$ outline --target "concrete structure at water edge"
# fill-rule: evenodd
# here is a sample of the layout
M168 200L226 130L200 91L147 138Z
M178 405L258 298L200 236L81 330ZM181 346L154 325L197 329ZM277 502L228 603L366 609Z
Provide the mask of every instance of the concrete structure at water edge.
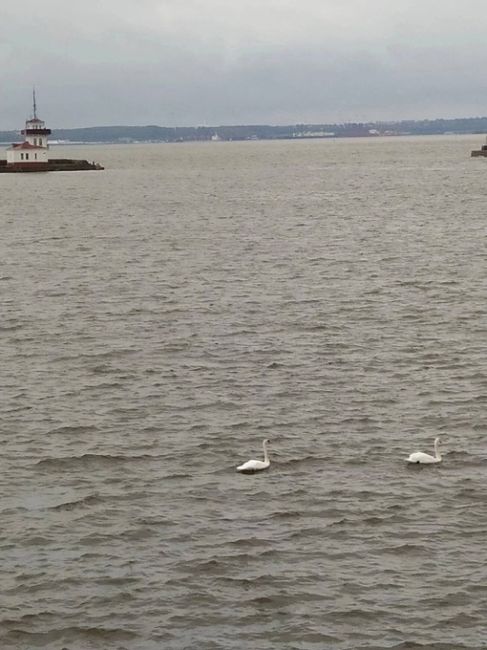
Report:
M24 137L24 142L12 144L7 150L7 158L0 161L0 173L15 172L37 172L60 171L101 170L102 166L96 163L83 160L55 159L49 158L49 150L48 137L51 133L51 129L45 127L45 122L38 118L37 113L36 98L34 89L33 94L33 116L25 122L25 128L20 132Z
M473 157L478 157L480 156L487 157L487 137L486 140L486 144L482 145L480 149L471 151L471 155Z

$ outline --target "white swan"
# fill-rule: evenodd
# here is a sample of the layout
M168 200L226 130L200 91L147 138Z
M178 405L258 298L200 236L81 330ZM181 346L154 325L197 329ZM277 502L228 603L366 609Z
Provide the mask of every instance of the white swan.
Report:
M435 454L434 456L421 452L416 452L410 455L406 460L407 462L412 463L429 464L438 463L442 461L442 457L439 451L439 447L440 439L437 437L434 442L434 450Z
M236 468L238 472L247 473L247 474L254 473L266 469L270 466L270 461L268 456L267 445L270 441L267 439L263 440L264 461L254 460L250 460L241 465Z

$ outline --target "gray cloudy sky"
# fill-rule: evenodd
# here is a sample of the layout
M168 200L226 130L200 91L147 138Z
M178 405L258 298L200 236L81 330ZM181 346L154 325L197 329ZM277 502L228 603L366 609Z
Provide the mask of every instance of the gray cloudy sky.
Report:
M31 87L36 84L40 114L53 127L127 124L198 125L354 121L487 115L487 0L247 0L0 0L0 129L19 128L30 108Z

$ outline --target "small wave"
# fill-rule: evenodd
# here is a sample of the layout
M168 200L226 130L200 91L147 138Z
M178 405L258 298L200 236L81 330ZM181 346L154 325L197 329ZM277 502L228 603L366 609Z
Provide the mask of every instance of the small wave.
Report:
M44 546L48 544L50 540L48 538L41 535L32 535L34 536L23 535L21 539L21 543L23 547L30 547L28 546L36 547L40 547Z
M467 501L485 501L485 493L482 491L474 488L464 487L459 490L456 496L459 500L460 499ZM461 503L453 507L460 509L466 508L465 503Z
M250 538L240 538L231 541L227 543L232 546L241 547L259 547L265 544L269 544L268 540L252 537Z
M344 462L345 465L356 466L368 464L369 460L363 457L358 456L354 458L347 458Z
M239 577L221 576L220 580L225 583L233 585L238 585L244 587L255 587L255 585L268 580L270 576L267 574L263 574L253 577ZM254 556L248 556L250 558Z
M194 424L189 427L189 431L203 431L207 429L208 427L209 426L205 424L201 424L197 423L199 424ZM159 431L160 430L159 428L155 429L155 430Z
M80 392L87 392L110 389L115 388L123 388L125 384L115 381L113 382L105 382L97 384L86 386L80 389Z
M23 324L17 324L13 325L10 325L0 326L0 332L9 332L16 331L23 328ZM21 340L18 341L21 342Z
M223 410L237 410L241 407L240 402L233 400L228 400L219 399L201 403L191 403L191 410L196 412L204 410L209 409L219 408ZM189 404L181 404L173 407L175 411L182 411L187 412Z
M222 570L222 562L223 558L219 559L220 560L212 559L200 561L188 560L187 565L193 574L195 571L207 573L212 573L216 571Z
M98 427L91 425L69 425L63 426L48 431L48 435L55 434L68 434L73 435L90 432L94 432L98 431Z
M22 512L28 512L28 508L21 506L17 507L11 507L4 509L0 511L1 516L4 517L10 515L16 515Z
M362 520L363 523L367 525L371 525L375 526L380 525L386 523L388 523L388 518L379 517L375 516L370 516Z
M139 583L140 579L138 577L122 576L120 577L105 577L97 578L97 584L100 584L112 586L122 586L122 587Z
M455 465L459 465L460 463L471 466L477 466L484 465L487 459L480 454L474 454L469 452L463 451L450 451L444 454L445 459L447 455L449 461L455 461Z
M382 646L376 649L381 650L381 648L387 648L387 650L482 650L479 648L474 648L467 646L462 643L441 643L441 646L435 641L432 643L419 643L416 641L405 641L392 646Z
M53 360L56 362L90 361L109 359L116 359L124 356L125 355L133 355L141 351L137 349L127 348L122 348L104 352L95 352L91 354L86 354L65 355L57 357Z
M164 480L171 480L184 479L191 478L191 475L186 473L176 473L174 474L170 474L163 477Z
M56 511L70 511L79 508L92 506L103 502L103 498L102 498L97 495L88 495L88 496L75 500L66 502L47 508L47 510Z
M213 449L215 445L209 442L201 442L196 445L196 448L205 450L206 449Z
M57 468L81 464L103 464L124 463L151 460L160 456L146 454L129 456L104 454L99 454L87 453L80 456L69 456L54 458L52 457L39 460L35 465L48 468L52 467Z
M393 547L387 547L382 549L382 552L389 553L395 555L416 555L423 554L427 550L425 546L414 544L406 543Z
M335 520L327 524L327 528L331 529L334 528L338 527L338 528L346 526L355 526L357 525L357 521L353 519L345 517L343 517Z
M302 517L303 513L302 511L278 511L271 514L269 518L281 519L285 520L286 519L290 519Z
M276 601L276 597L261 596L257 596L259 597L252 598L246 601L246 604L261 606L262 605L268 605L272 604Z
M375 609L373 610L363 610L355 608L354 609L334 610L330 611L330 617L334 620L346 620L347 622L351 619L376 620L378 616L380 616L382 612Z
M234 429L238 430L245 429L251 427L251 425L249 421L245 420L242 421L233 423L228 425L228 429Z
M9 641L17 641L29 643L29 647L35 646L44 647L50 643L61 641L68 643L72 640L79 640L80 638L92 643L95 638L104 642L113 641L127 641L132 640L138 636L135 633L128 630L123 630L119 628L91 627L87 627L71 626L73 627L57 628L43 632L31 632L21 629L12 629L4 638ZM17 623L24 624L23 618Z
M142 528L145 527L163 526L166 528L170 526L175 526L178 524L176 522L165 517L161 515L150 516L138 517L134 522L137 526Z
M285 467L289 466L298 467L304 465L323 464L332 460L328 457L320 457L308 455L303 457L279 461L279 467Z
M106 374L110 373L117 372L117 369L115 369L111 366L108 364L99 364L90 369L93 374Z
M66 295L67 294L63 291L45 290L39 290L36 292L36 296L41 297L65 297Z

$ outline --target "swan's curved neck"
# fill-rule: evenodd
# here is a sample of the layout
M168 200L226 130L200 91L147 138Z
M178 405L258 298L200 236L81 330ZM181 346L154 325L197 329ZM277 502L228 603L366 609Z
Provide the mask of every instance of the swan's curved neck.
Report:
M263 444L264 458L264 462L268 462L269 460L267 448L267 444L264 440Z
M437 460L441 460L441 455L439 451L439 442L436 438L434 444L435 457Z

